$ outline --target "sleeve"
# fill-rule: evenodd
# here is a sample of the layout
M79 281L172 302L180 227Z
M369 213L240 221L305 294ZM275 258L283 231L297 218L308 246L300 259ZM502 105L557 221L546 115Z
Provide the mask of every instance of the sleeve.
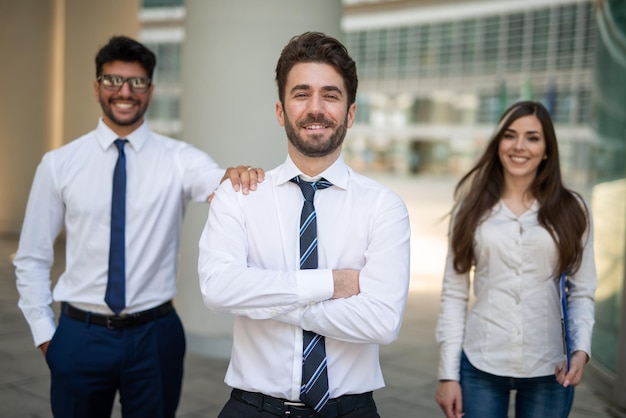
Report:
M332 270L284 271L259 267L248 267L248 237L244 213L240 199L255 199L268 194L258 189L253 196L244 196L240 193L235 192L229 184L224 184L218 189L210 206L208 218L199 242L198 272L203 300L208 309L215 312L245 316L255 319L269 319L296 310L309 303L330 298L333 292ZM272 186L264 183L263 188ZM282 253L275 256L282 257Z
M37 169L29 197L17 253L14 260L17 280L16 284L19 295L18 306L22 311L30 327L35 346L51 340L56 328L53 312L51 308L52 299L50 273L54 260L54 243L63 228L65 210L63 202L55 184L54 172L51 168L53 161L52 154L46 154Z
M179 154L179 166L183 173L183 186L184 192L188 199L195 202L207 202L208 198L218 187L222 178L225 173L225 169L220 168L216 162L206 153L188 144L184 144Z
M568 327L570 334L571 352L580 350L586 352L591 358L591 343L593 327L595 322L595 302L594 297L597 284L597 276L594 256L593 233L593 223L591 211L587 211L589 215L588 228L583 237L583 253L581 265L578 271L573 275L569 277L568 286L568 295L567 299L568 307Z
M460 364L469 293L469 273L460 274L456 272L453 266L453 253L449 242L445 265L438 321L436 327L436 338L440 352L438 375L439 380L460 380ZM453 219L450 226L449 241L453 225Z
M359 274L360 291L358 295L345 299L332 299L306 305L302 310L299 318L279 318L288 322L296 320L293 324L327 337L351 343L366 343L389 344L397 338L401 325L407 298L410 278L410 229L408 213L405 205L398 195L390 191L381 194L377 202L371 208L374 214L370 221L369 241L364 256L365 262Z

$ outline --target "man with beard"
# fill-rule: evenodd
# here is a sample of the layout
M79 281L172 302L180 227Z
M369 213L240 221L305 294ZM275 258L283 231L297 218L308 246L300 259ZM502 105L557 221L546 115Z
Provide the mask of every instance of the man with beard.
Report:
M45 154L35 174L15 261L19 303L33 334L35 345L43 351L51 373L51 404L54 417L110 417L115 396L119 389L123 417L174 417L181 391L185 345L184 331L171 302L175 295L179 242L184 210L189 201L205 202L221 182L229 177L235 190L252 191L265 173L243 166L223 170L205 153L185 143L157 134L149 129L143 118L155 90L151 80L156 63L156 56L143 45L127 37L113 37L97 54L94 90L103 112L96 129L58 149ZM66 237L66 269L50 293L50 271L54 258L54 242L64 229ZM51 304L53 299L61 303L61 314L57 328Z
M235 314L232 354L225 381L233 390L219 417L379 417L372 392L384 386L378 355L379 344L389 344L397 338L405 308L409 279L409 223L406 207L398 195L374 181L354 172L346 165L341 156L342 141L354 121L357 84L356 66L341 43L321 33L308 32L293 38L283 50L276 68L279 101L276 105L276 115L288 138L286 162L266 174L266 179L252 195L241 196L222 186L216 192L200 242L199 279L204 302L211 311Z

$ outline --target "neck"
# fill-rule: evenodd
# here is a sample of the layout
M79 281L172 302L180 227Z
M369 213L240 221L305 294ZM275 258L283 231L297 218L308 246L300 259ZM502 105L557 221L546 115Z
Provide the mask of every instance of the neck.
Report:
M339 157L341 152L340 148L328 155L321 157L309 157L304 155L298 151L289 142L288 147L288 152L291 159L299 170L307 176L314 177L320 174L334 163Z
M120 138L125 138L133 132L143 124L143 118L131 125L120 125L115 123L109 119L103 116L103 121L107 127L108 127Z
M527 203L533 201L535 197L532 194L530 187L534 179L535 178L509 178L505 177L504 186L501 197L504 199L509 199Z

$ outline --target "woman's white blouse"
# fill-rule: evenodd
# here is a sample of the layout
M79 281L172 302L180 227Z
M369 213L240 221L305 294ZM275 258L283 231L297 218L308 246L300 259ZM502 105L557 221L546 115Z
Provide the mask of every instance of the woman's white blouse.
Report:
M470 274L459 274L454 271L452 254L449 248L445 269L439 317L435 334L440 348L439 380L459 380L461 350L465 352L472 365L485 372L496 375L514 377L533 377L551 375L564 358L558 279L554 271L558 257L557 248L548 231L539 225L537 217L539 206L536 201L526 213L517 217L501 200L476 230L474 243L475 265L473 276L473 294L470 299ZM594 296L597 279L594 259L592 219L583 238L584 252L581 266L577 273L569 278L568 308L571 351L581 350L590 354L592 332L594 321Z

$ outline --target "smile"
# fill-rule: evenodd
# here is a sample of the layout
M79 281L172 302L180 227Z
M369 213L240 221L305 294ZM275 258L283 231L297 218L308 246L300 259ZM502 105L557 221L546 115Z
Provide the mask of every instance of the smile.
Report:
M324 129L328 127L325 125L316 125L318 124L314 125L305 126L305 129L309 130L313 130Z
M113 105L119 108L125 109L129 109L136 105L133 103L128 103L114 102Z

